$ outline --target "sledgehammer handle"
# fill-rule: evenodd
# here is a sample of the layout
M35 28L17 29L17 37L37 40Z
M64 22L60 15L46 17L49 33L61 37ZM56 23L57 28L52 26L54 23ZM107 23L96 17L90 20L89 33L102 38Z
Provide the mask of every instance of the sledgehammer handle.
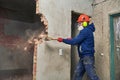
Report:
M58 40L56 39L50 39L53 40Z
M57 40L57 38L47 37L46 36L46 41Z

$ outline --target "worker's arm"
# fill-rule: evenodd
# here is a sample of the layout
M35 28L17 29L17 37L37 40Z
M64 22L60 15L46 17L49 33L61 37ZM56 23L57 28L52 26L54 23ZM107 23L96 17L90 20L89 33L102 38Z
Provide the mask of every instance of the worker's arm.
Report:
M85 30L82 31L74 38L70 40L71 39L63 39L63 42L67 44L73 45L77 45L77 44L82 42L82 41L86 39L87 35L87 31Z
M85 29L81 31L80 32L75 38L71 39L62 39L61 37L61 41L60 39L59 43L60 41L66 43L67 44L74 45L78 45L76 44L81 43L85 38L86 40L86 38L88 34L86 29Z

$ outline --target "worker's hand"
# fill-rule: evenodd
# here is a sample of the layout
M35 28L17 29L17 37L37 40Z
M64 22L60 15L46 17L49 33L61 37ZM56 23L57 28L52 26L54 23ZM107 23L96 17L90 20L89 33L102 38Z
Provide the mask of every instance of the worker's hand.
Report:
M59 42L63 42L63 38L58 38L57 41Z
M89 24L95 23L94 22L92 18L90 18L90 20Z

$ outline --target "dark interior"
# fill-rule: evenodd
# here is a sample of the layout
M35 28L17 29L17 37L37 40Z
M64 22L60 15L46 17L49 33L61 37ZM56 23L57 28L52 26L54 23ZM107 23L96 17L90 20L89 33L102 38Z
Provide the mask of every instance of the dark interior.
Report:
M40 16L42 15L36 15L36 4L35 0L0 0L0 56L0 80L32 80L33 74L33 60L34 48L34 44L26 44L29 39L31 36L34 37L41 33L44 29L45 28L42 22L40 22ZM26 51L24 51L24 47L27 46L28 48L28 50Z
M29 22L33 22L34 21L34 17L36 10L36 4L35 0L0 0L0 9L1 11L0 10L0 15L3 15L1 17L7 18L10 19L24 21ZM1 12L2 11L2 14Z

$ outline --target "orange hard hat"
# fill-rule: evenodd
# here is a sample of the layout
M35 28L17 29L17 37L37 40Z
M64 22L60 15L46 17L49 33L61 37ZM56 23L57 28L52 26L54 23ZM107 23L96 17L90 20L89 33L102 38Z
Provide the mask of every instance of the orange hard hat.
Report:
M89 22L90 20L89 16L85 14L81 14L78 18L77 22L85 22L83 21Z

